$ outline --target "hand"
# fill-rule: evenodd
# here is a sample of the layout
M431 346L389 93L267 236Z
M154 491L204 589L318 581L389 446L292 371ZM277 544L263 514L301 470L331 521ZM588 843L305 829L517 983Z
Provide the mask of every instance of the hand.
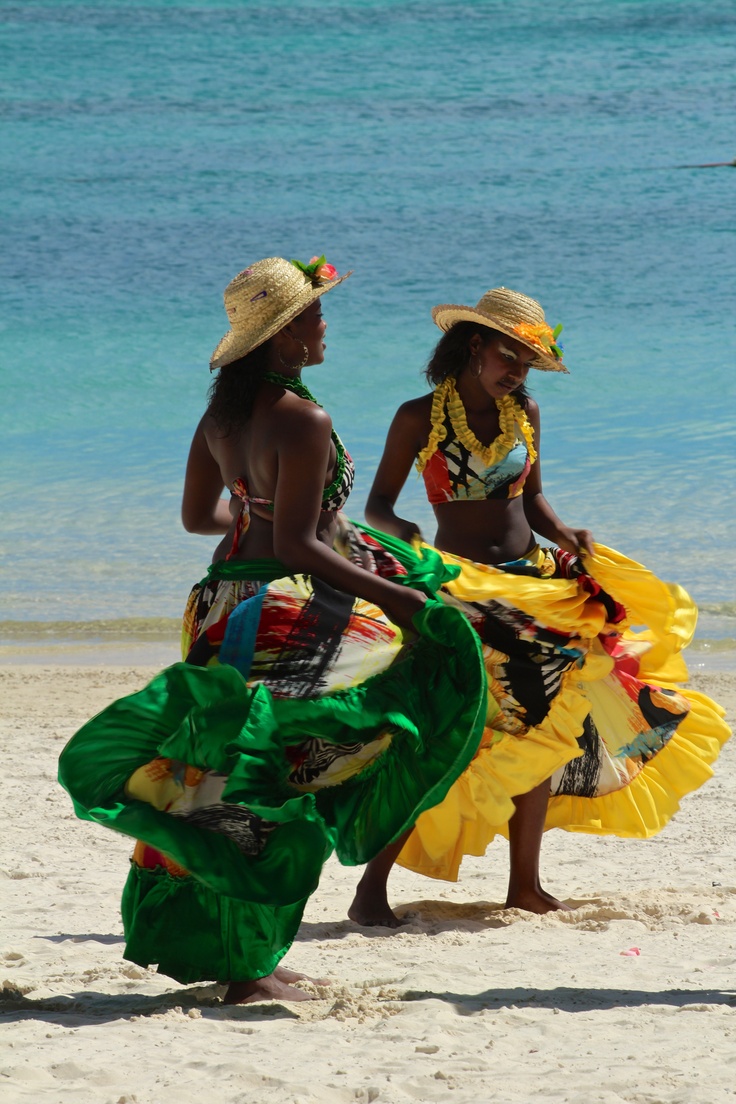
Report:
M580 529L564 528L558 535L557 542L560 548L575 555L594 555L593 540L593 535L588 529Z
M399 627L405 629L413 628L412 619L415 614L421 611L427 601L427 597L423 592L398 584L391 584L393 593L390 598L385 601L381 602L381 607L392 622Z

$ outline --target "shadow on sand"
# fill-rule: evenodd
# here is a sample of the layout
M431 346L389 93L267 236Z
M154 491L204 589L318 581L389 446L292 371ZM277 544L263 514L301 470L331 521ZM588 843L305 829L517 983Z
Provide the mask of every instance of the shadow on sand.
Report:
M239 1006L223 1005L215 985L195 986L176 992L152 996L133 994L113 995L87 991L68 996L30 999L7 984L0 993L0 1023L35 1020L67 1027L82 1027L112 1021L160 1016L175 1010L184 1017L195 1008L203 1019L247 1024L276 1019L299 1020L298 1013L287 1005L276 1002ZM405 1003L437 1001L454 1006L457 1014L469 1016L484 1011L551 1009L571 1013L657 1006L697 1011L718 1006L736 1008L736 990L704 989L652 990L557 987L550 989L515 987L471 993L423 990L409 990L398 994L396 1000Z
M177 991L148 996L132 993L113 995L87 990L69 995L32 999L7 983L0 991L0 1023L9 1023L27 1019L38 1020L67 1027L82 1027L111 1021L160 1016L177 1009L185 1017L195 1008L203 1019L245 1022L279 1019L299 1019L298 1014L287 1005L277 1002L242 1005L225 1005L220 998L226 987L213 984L191 986Z
M315 940L338 939L359 933L369 938L419 931L429 936L450 930L472 932L485 929L498 929L508 927L519 914L514 910L505 910L501 904L474 900L466 903L453 901L423 900L404 904L394 909L395 913L403 922L402 926L394 929L379 925L371 927L360 925L348 919L336 922L302 922L296 940L307 942ZM590 902L568 901L577 908Z
M486 991L475 994L413 990L404 992L399 999L406 1002L414 1001L437 1000L454 1005L460 1015L469 1015L487 1009L547 1008L572 1013L652 1006L664 1006L682 1009L692 1005L693 1010L715 1006L736 1007L736 989L729 991L715 989L642 991L630 989L598 989L559 987L549 990L518 987Z

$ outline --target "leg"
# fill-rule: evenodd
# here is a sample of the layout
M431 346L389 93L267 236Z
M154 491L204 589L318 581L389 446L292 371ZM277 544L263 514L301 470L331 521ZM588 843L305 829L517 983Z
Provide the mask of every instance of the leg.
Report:
M504 908L517 908L540 914L555 910L567 910L567 906L541 888L539 873L539 859L551 781L547 780L527 793L514 798L516 810L509 823L510 867L508 893Z
M355 897L348 911L348 917L355 922L364 926L381 926L396 928L406 922L395 915L389 905L387 897L387 880L392 867L411 831L409 828L402 836L387 847L366 865L364 873L356 889Z

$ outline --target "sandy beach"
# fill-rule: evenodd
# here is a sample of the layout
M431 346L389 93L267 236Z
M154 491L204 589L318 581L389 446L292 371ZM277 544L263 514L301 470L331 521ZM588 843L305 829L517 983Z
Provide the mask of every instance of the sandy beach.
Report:
M228 1007L217 985L184 986L124 961L119 899L131 847L125 838L75 818L68 798L56 782L56 761L63 744L81 723L115 697L139 688L156 670L151 666L37 664L0 666L3 741L5 749L2 854L2 1040L0 1095L5 1104L33 1101L85 1104L191 1104L207 1098L226 1104L345 1104L349 1102L527 1102L534 1097L577 1104L670 1104L730 1101L736 1092L736 888L731 794L736 783L736 742L727 744L712 781L688 799L664 833L650 841L628 841L551 832L544 839L543 866L548 886L577 909L543 917L502 909L507 869L505 844L494 845L484 859L466 860L458 884L431 881L397 868L391 879L393 903L410 921L399 933L362 929L345 918L358 872L329 862L285 965L331 980L310 1003ZM736 675L698 671L690 683L736 713Z

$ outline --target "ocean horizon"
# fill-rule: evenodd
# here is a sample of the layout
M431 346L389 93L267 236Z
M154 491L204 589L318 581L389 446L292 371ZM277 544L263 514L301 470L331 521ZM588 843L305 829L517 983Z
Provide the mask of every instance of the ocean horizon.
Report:
M552 325L562 322L568 377L539 373L528 382L542 410L544 493L562 518L689 590L701 609L691 664L736 650L736 606L730 555L735 533L731 491L736 473L733 288L735 284L732 54L736 9L732 1L578 0L556 7L534 0L427 3L380 0L259 4L222 0L135 0L131 3L29 0L0 4L0 108L6 139L0 152L0 202L5 230L0 262L0 372L4 401L0 406L0 660L42 649L137 643L170 646L191 586L204 575L216 541L184 533L178 511L189 442L207 400L209 355L228 326L221 294L232 275L260 257L321 255L354 277L324 298L328 348L324 365L304 372L356 461L358 476L347 513L359 521L392 415L401 402L426 390L421 374L438 336L429 312L439 302L475 303L487 288L503 284L539 298ZM435 528L419 480L411 476L398 507L431 538Z

